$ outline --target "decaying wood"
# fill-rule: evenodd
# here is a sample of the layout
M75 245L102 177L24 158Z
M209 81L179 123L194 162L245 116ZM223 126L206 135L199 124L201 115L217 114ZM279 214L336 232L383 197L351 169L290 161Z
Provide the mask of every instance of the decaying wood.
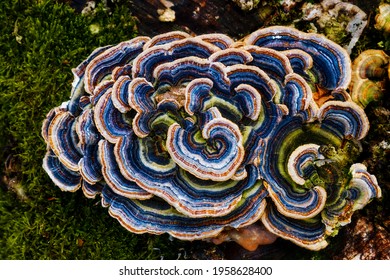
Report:
M133 16L137 18L138 22L137 26L140 35L146 35L151 36L173 30L180 30L196 34L212 33L213 32L223 33L235 38L239 38L263 26L267 20L276 11L271 7L262 7L249 11L242 11L232 0L174 0L170 1L162 0L130 0L130 4ZM163 21L173 19L171 18L163 19L162 14L169 9L174 12L174 21ZM262 13L267 8L266 16Z

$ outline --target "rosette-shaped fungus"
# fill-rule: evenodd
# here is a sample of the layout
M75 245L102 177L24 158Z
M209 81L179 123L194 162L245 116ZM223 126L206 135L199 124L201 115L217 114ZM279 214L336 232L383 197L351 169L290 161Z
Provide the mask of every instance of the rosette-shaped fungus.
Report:
M364 137L368 130L368 121L362 109L352 102L346 90L350 81L350 59L342 48L321 36L307 34L287 27L273 27L258 30L237 43L224 34L207 34L193 37L183 32L171 32L151 38L139 37L117 45L97 49L73 71L75 76L70 100L51 110L43 124L42 133L48 147L43 166L55 184L65 191L75 191L81 187L87 197L94 197L100 192L103 205L109 207L109 213L131 232L160 234L166 233L183 240L205 239L214 241L235 240L248 249L254 249L260 244L274 241L277 236L291 240L301 246L315 250L323 248L327 243L326 237L334 234L341 225L348 223L353 212L381 194L375 178L360 164L351 165L353 157L359 150L358 140Z

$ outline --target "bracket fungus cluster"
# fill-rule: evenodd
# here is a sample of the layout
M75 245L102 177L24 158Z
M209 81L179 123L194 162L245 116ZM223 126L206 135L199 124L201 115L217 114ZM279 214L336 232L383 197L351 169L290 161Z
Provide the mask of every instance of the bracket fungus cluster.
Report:
M383 96L386 89L386 84L390 77L390 57L382 50L369 49L362 52L352 63L352 79L349 87L352 100L364 108L371 102L380 100Z
M382 31L387 34L390 34L390 4L389 4L384 3L379 6L379 12L375 17L375 28Z
M353 162L360 150L359 141L367 134L369 123L363 109L353 102L346 90L351 80L351 61L344 49L320 35L304 33L291 28L277 26L258 30L238 42L223 34L210 34L195 36L176 31L152 37L138 37L114 46L99 47L73 71L75 77L70 99L48 113L42 128L42 135L48 147L43 166L55 184L65 191L75 191L80 188L88 198L101 194L102 203L125 228L134 233L168 234L183 240L211 240L217 243L233 239L251 251L260 244L269 243L280 237L312 250L319 250L327 245L329 236L335 235L340 227L350 222L353 212L364 207L371 199L382 196L375 177L369 174L364 165Z

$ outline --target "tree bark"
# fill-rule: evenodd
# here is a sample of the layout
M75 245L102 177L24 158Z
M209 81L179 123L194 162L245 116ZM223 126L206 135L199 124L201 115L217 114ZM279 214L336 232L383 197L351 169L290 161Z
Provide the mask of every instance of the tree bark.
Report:
M174 30L180 30L194 34L215 33L213 32L223 33L235 38L239 38L263 26L276 10L270 6L253 9L252 11L242 11L232 0L179 0L175 1L153 0L131 0L130 4L133 15L137 18L138 22L137 26L140 35L153 36L162 33ZM174 21L167 21L161 16L168 8L174 11ZM174 3L170 8L168 3Z

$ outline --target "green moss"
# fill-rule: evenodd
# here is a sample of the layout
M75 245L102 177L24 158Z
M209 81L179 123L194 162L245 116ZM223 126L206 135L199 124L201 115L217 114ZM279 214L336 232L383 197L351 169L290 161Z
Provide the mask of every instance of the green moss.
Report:
M17 170L13 170L12 174L1 167L1 178L4 178L0 191L0 259L141 259L176 258L180 242L171 242L166 235L161 236L137 235L129 233L107 214L107 209L101 208L99 199L92 200L85 198L81 192L71 193L62 193L50 180L41 167L46 148L40 133L42 122L47 112L69 98L73 76L70 68L75 67L97 47L130 39L136 35L135 23L129 10L125 8L114 7L109 11L100 6L94 13L86 16L78 14L67 5L45 0L11 0L0 2L0 24L2 28L0 35L0 158L3 163L7 157L12 156ZM8 179L11 175L16 177L18 191L23 191L27 199L23 199L11 190ZM99 32L91 32L91 26L99 26Z

